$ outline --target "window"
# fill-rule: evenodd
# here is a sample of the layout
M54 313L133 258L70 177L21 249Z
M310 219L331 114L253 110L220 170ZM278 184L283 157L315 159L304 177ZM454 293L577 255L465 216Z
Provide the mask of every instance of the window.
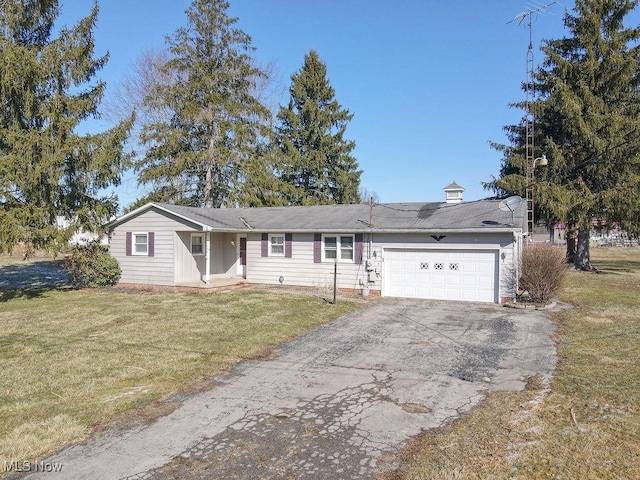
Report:
M323 260L334 260L350 262L354 261L354 235L344 235L340 236L334 235L325 235L323 238Z
M194 255L202 255L205 253L204 246L204 234L191 234L191 253Z
M132 251L133 255L148 255L148 233L135 233L132 235L133 247Z
M353 257L354 243L353 236L340 236L340 260L346 260L353 261L354 255Z
M285 256L285 236L282 234L270 234L268 238L269 240L269 256Z
M154 257L155 249L155 236L154 232L131 232L127 231L125 239L125 252L127 257L132 255Z

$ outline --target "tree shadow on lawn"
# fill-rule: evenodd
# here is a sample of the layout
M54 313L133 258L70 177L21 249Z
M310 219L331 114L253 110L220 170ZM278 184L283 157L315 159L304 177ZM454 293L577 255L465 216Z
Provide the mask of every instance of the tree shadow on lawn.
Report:
M601 260L597 260L592 262L597 269L599 273L626 273L640 270L640 261L628 260L621 260L615 259L607 260L603 259Z
M52 290L71 289L68 276L64 269L64 260L42 260L39 261L12 263L0 266L0 302L6 302L13 299L20 298L24 298L28 299L40 297L45 293Z

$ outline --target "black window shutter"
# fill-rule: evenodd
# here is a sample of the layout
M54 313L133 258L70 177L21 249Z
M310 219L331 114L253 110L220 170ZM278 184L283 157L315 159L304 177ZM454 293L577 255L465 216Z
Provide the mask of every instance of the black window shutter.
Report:
M263 257L267 257L268 255L268 233L264 233L262 234L261 245L261 256Z
M148 238L147 236L148 244L148 256L150 257L154 257L155 252L155 248L154 243L155 237L154 232L148 232Z

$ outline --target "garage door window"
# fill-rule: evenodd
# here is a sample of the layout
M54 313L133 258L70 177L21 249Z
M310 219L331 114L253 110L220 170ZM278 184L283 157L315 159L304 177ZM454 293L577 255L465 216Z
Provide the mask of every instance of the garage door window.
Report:
M354 235L345 235L339 236L325 235L323 238L323 260L336 260L346 262L353 262L354 256Z

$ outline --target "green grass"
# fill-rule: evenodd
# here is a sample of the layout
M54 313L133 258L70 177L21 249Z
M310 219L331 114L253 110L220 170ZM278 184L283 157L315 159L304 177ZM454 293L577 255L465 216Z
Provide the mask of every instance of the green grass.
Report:
M154 293L80 290L23 291L0 297L0 437L0 464L7 461L37 460L68 443L78 441L117 418L126 421L142 420L160 414L173 406L163 401L172 393L197 390L211 383L207 379L241 361L266 355L272 347L357 308L359 304L344 301L332 306L313 296L245 290L217 294Z
M635 479L640 477L640 249L602 248L592 250L592 261L602 274L571 272L561 293L561 299L576 307L556 313L552 316L557 325L558 367L550 389L545 391L535 377L524 392L499 392L490 395L483 404L444 428L428 432L417 438L388 464L384 479L492 478L497 479Z

